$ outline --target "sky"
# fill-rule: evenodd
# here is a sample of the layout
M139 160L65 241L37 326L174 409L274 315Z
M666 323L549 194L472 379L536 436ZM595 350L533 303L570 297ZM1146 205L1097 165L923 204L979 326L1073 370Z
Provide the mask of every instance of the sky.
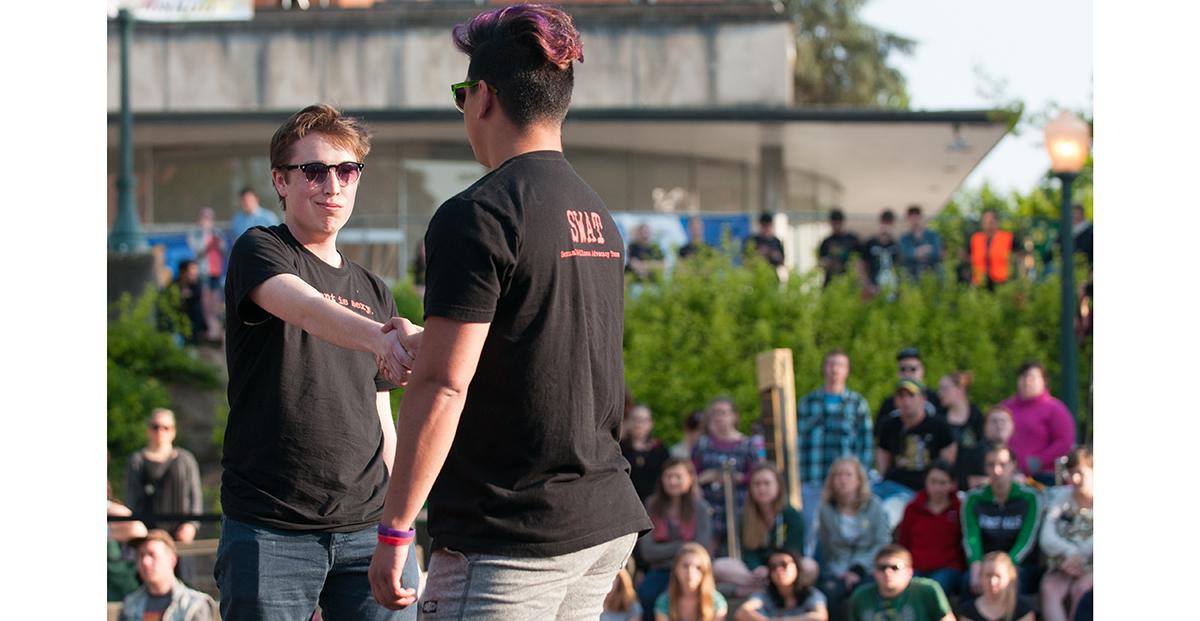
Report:
M998 102L985 95L989 83L1003 85L1004 100L1022 99L1027 113L1043 111L1053 104L1075 110L1092 111L1093 37L1092 3L1085 0L1008 0L1002 3L961 0L868 0L860 16L871 25L918 41L912 56L893 55L892 64L905 74L913 110L978 109L994 107ZM995 189L1026 192L1033 188L1049 165L1040 127L1025 127L1020 136L1006 136L966 180L963 187L976 188L986 181Z

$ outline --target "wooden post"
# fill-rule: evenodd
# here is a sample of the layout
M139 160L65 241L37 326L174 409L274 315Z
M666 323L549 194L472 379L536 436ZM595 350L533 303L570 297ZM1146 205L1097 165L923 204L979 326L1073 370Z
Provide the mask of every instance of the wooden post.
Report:
M766 442L767 456L782 470L786 486L785 492L788 501L796 510L804 509L801 494L797 446L796 409L797 405L792 353L791 349L777 349L759 353L756 358L757 370L757 380L762 416L761 421Z
M741 560L740 547L738 543L737 521L733 472L735 460L729 458L723 462L721 470L723 481L725 506L727 556L736 560Z

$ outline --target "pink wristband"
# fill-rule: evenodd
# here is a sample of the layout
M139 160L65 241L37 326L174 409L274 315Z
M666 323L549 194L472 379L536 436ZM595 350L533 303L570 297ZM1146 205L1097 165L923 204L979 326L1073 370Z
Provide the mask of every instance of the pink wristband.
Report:
M391 537L383 535L378 535L377 538L379 542L389 545L399 547L408 545L413 542L413 538L407 538Z

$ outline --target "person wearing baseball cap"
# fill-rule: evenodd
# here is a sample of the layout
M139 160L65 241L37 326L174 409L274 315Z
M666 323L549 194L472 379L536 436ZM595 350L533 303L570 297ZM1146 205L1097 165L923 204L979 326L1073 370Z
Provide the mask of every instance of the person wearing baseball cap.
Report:
M895 515L897 524L904 507L923 486L928 467L938 458L953 464L958 450L951 429L945 421L928 415L925 409L925 387L919 380L901 377L896 384L893 394L899 415L885 418L876 429L876 468L884 479L873 491L885 501L885 507L891 516L893 508L899 508Z
M924 383L925 369L920 352L916 347L905 347L899 351L896 357L897 363L897 379L913 379L920 383ZM881 404L876 413L875 422L876 426L888 417L898 414L897 407L893 395L889 395ZM937 391L925 388L925 403L924 407L927 415L932 416L938 416L942 409Z
M210 621L218 617L216 603L209 595L186 586L173 574L179 556L173 538L166 530L152 529L145 536L131 540L130 545L136 552L136 568L143 585L124 599L119 617L119 621L143 621L147 619L158 619L162 621Z

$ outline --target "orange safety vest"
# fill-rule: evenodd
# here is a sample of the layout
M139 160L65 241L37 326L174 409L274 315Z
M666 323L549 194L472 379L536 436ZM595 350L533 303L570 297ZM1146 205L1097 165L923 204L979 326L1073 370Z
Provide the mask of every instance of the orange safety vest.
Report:
M1007 281L1009 276L1009 269L1012 244L1012 233L1004 230L999 230L991 237L989 249L987 234L981 231L973 234L970 243L972 273L974 285L983 285L985 273L992 281L998 283Z

